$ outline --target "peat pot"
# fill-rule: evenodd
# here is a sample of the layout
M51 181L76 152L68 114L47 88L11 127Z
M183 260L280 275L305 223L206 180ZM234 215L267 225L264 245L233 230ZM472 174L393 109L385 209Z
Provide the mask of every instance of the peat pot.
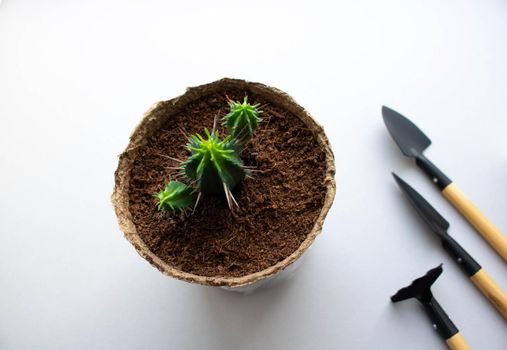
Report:
M144 116L131 135L129 144L119 158L112 201L121 229L140 255L164 274L189 282L211 286L218 286L233 290L251 290L276 277L288 275L319 233L335 195L334 158L327 138L322 128L307 111L281 90L258 83L226 78L212 83L190 88L181 96L156 103ZM185 160L191 152L187 149L188 136L197 133L204 135L204 128L211 129L215 126L221 138L228 134L220 119L229 112L228 101L242 101L246 96L250 104L258 104L262 120L251 138L240 153L241 160L248 169L248 176L231 190L238 206L230 210L224 195L203 195L196 206L183 211L157 210L157 199L152 196L163 187L168 178L181 180L180 161Z

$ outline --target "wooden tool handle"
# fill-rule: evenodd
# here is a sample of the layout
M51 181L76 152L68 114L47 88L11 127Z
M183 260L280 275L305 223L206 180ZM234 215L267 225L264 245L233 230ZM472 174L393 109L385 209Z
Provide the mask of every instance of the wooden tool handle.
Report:
M503 235L497 227L491 222L487 218L464 194L454 183L451 183L442 190L442 194L446 197L477 230L498 253L507 261L507 237Z
M503 316L507 320L507 295L489 275L483 268L470 277L472 281L491 302Z
M451 337L446 340L446 342L448 346L451 350L471 350L471 349L463 337L460 332L458 332Z

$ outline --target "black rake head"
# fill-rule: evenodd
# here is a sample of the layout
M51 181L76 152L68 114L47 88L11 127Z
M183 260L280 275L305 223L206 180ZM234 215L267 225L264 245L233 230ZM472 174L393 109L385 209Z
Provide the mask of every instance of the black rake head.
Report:
M423 303L427 303L432 299L431 286L438 278L443 271L442 264L430 270L423 276L413 281L410 285L399 290L396 294L391 297L391 302L397 302L411 298L415 298Z

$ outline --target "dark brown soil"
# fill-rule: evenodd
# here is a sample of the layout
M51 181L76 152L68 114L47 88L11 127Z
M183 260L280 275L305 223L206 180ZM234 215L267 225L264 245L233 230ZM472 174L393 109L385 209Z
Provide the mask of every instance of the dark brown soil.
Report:
M297 249L310 231L323 205L326 191L324 184L325 156L312 132L306 128L303 122L291 114L246 91L230 90L220 94L212 94L191 105L168 122L141 150L132 170L130 186L130 208L138 233L153 253L171 265L183 271L204 276L242 276L262 270L273 265L287 257ZM174 177L178 171L169 168L178 166L177 162L166 156L181 159L187 158L186 141L179 128L189 133L202 133L205 127L212 129L214 117L220 118L228 112L226 93L231 99L240 100L248 94L250 103L261 103L263 121L242 155L244 163L257 169L250 178L246 178L233 192L240 208L232 212L223 197L203 197L194 213L171 213L167 211L157 211L152 194L162 188L168 176Z

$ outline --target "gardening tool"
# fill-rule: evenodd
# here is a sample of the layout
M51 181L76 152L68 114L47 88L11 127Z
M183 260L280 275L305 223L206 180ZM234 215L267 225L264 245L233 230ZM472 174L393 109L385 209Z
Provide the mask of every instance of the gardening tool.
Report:
M445 341L450 349L455 350L469 350L470 348L457 328L437 301L433 296L431 290L431 286L443 271L442 265L430 270L423 276L413 281L410 285L399 290L396 294L391 297L391 302L397 302L411 298L416 298L423 306L433 323L433 326Z
M417 192L410 186L395 174L393 173L395 179L401 189L407 196L410 202L419 214L430 227L440 238L444 248L460 266L474 284L478 288L507 320L507 295L480 265L474 260L472 256L447 233L449 227L449 223Z
M507 261L507 237L503 235L499 229L491 222L480 211L449 178L423 155L424 150L431 144L431 140L415 125L409 120L395 111L387 107L383 106L382 111L384 121L387 128L392 137L401 150L404 155L415 158L417 164L430 178L435 185L439 188L441 192L461 213L476 229L499 254Z

